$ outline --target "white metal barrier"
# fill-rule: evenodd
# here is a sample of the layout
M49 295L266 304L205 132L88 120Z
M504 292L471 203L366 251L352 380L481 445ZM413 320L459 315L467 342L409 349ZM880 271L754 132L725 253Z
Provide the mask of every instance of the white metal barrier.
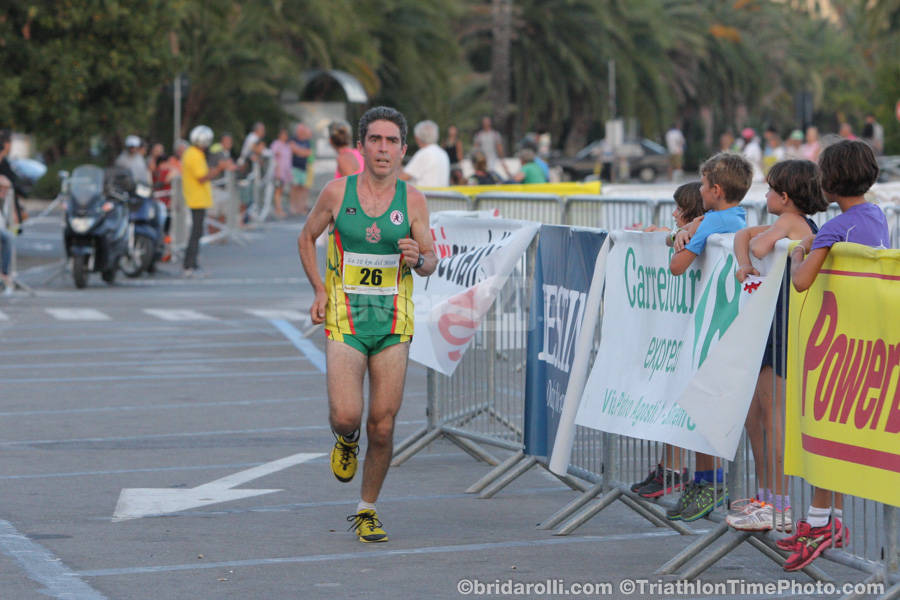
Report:
M397 447L394 464L402 463L435 438L446 437L477 458L496 465L499 461L483 449L484 445L513 451L510 456L466 491L491 498L541 460L523 454L523 440L526 348L524 342L529 310L529 284L533 279L535 241L518 271L509 280L452 378L428 371L428 427ZM540 529L552 529L556 535L567 535L612 504L620 501L655 526L667 526L683 534L695 533L681 522L666 520L665 510L674 506L680 490L652 500L638 496L631 488L654 465L672 466L661 444L578 427L567 477L560 478L579 494L568 504L540 523ZM900 592L900 509L869 500L845 496L843 520L851 535L843 548L830 548L822 554L823 559L856 569L867 577L866 582L882 582L887 590L883 598L896 598ZM745 542L781 566L786 556L774 543L789 534L785 531L761 532L736 531L724 522L729 504L724 503L705 518L715 526L654 571L658 575L678 573L680 578L693 579ZM755 495L757 488L782 489L774 483L776 451L772 437L767 437L761 456L755 456L745 436L734 462L723 462L729 501ZM811 498L811 487L799 478L782 477L783 487L790 495L794 521L801 519ZM602 212L601 200L577 198L574 204L588 220ZM820 560L802 569L811 578L825 582L832 581ZM676 453L679 469L686 467L693 473L694 453L682 450ZM647 211L671 204L648 201L621 203ZM757 480L757 466L761 466L763 480ZM888 214L893 223L897 212L889 209ZM786 313L775 317L786 322Z

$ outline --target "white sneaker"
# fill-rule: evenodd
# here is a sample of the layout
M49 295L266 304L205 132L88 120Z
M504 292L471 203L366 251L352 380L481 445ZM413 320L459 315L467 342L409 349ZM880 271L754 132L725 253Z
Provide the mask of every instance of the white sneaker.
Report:
M774 529L787 532L791 531L792 527L791 509L787 508L783 511L776 510L774 505L757 500L751 499L740 504L731 511L726 517L726 523L735 529L745 531L768 531ZM739 500L737 504L743 502Z

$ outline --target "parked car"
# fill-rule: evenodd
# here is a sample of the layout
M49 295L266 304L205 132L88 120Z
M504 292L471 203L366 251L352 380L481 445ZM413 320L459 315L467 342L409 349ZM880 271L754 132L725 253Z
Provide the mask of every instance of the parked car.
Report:
M606 145L604 138L589 144L580 150L572 157L552 157L547 161L551 167L561 168L563 180L579 181L593 175L599 175L601 179L609 180L612 166L616 156L626 159L630 177L645 182L653 182L659 175L667 173L669 162L669 155L664 147L649 139L630 139L620 146L615 153Z

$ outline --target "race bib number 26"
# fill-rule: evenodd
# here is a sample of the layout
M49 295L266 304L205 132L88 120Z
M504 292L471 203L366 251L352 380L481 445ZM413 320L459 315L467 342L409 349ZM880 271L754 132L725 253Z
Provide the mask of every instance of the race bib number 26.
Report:
M397 282L398 273L401 254L379 255L344 252L343 259L343 289L345 293L376 295L393 295L398 293Z

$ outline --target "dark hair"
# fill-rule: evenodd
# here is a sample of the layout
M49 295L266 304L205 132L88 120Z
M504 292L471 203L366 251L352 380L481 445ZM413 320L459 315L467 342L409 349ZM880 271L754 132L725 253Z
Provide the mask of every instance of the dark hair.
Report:
M6 144L11 138L11 131L8 129L0 129L0 145Z
M821 181L821 172L816 164L807 160L794 159L781 161L774 164L767 174L766 181L773 190L780 194L786 194L793 204L805 214L811 215L826 210L828 203L822 194Z
M720 152L706 160L701 166L700 173L706 177L710 186L719 185L722 189L728 202L734 203L742 200L751 186L753 175L753 169L749 161L739 154L728 152Z
M358 126L358 140L364 144L369 125L373 122L379 120L384 120L392 122L396 124L400 131L401 144L406 145L408 129L407 122L403 114L393 108L384 106L377 106L366 111L360 119Z
M822 176L822 187L825 192L841 197L854 197L861 196L867 192L876 181L879 173L878 165L871 147L866 143L856 140L842 140L826 147L819 156L819 165Z
M673 195L676 204L681 211L683 219L689 222L704 214L702 198L700 191L701 182L690 182L681 185L675 191Z

